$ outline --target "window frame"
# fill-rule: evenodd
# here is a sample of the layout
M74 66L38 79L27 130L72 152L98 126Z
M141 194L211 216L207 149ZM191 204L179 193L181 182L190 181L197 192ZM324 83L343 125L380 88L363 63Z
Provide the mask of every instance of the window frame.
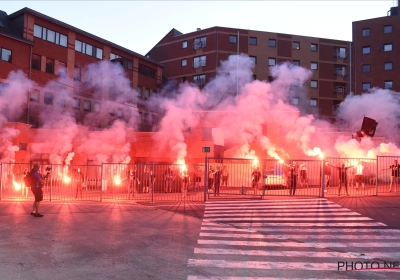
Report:
M384 62L384 71L389 71L393 70L393 62L391 61L387 62ZM390 68L385 67L388 65L390 65Z
M40 101L40 90L38 89L32 89L30 92L30 102L35 102L39 103ZM37 99L33 98L32 95L33 97L32 93L34 92L37 93Z
M257 65L257 56L249 56L250 60L255 63L253 64L256 65Z
M310 88L318 88L318 80L310 80ZM313 86L313 82L315 85L316 86Z
M36 54L32 54L31 64L31 68L37 70L41 71L41 55ZM38 58L38 63L39 61L38 66L39 67L35 67L33 66L38 65L35 63L33 63L35 58L36 55Z
M0 48L0 58L2 61L9 62L11 63L12 61L12 50L11 50L4 48ZM8 54L4 54L4 50L5 51L9 52L8 59L3 59L3 57L4 57Z
M269 39L268 42L268 46L274 48L278 47L277 46L277 44L276 39ZM271 44L272 43L274 44Z
M313 107L318 107L318 99L314 98L311 98L310 101L310 106ZM315 101L315 104L313 104L313 101Z
M312 61L310 65L310 69L313 70L318 70L318 62L314 62ZM315 65L315 68L313 68L313 65Z
M371 47L369 46L365 46L363 47L362 48L362 54L370 54L371 52ZM364 52L367 51L369 52Z
M276 64L276 58L270 57L268 59L268 66L275 66ZM273 61L273 64L271 64L271 61Z
M292 44L292 49L296 50L300 50L300 42L297 41L293 41Z
M365 91L369 91L367 90L371 89L371 83L369 82L363 82L362 85L362 90ZM368 88L364 87L368 85Z
M391 25L385 25L384 28L383 33L385 34L389 34L393 33L393 26ZM386 29L390 28L389 29L389 30Z
M388 80L384 81L384 89L392 89L393 87L393 80ZM390 83L390 87L387 87L388 83Z
M292 97L291 102L292 105L299 105L299 98L297 97Z
M370 73L371 71L371 64L362 64L362 73Z
M49 91L45 91L44 94L44 104L49 105L53 105L54 97L54 93Z
M389 52L393 51L393 44L391 43L386 43L388 44L384 44L383 47L383 51L385 52ZM389 47L390 45L390 49L387 49L387 47Z
M183 49L188 47L188 41L186 40L184 41L182 41L181 46Z
M187 59L182 59L181 62L181 67L186 67L187 65Z
M362 37L370 37L371 35L371 29L369 28L366 28L362 29L362 35L361 33Z
M312 43L311 43L310 47L312 52L318 52L318 44ZM313 49L313 46L315 46L315 49Z
M229 42L229 43L236 44L237 44L237 35L229 35L229 40L228 38ZM235 40L230 40L233 39Z
M40 25L34 24L34 29L33 36L60 46L64 47L68 47L68 36L48 28L44 27Z
M46 57L46 65L45 72L47 73L54 74L55 66L55 60L50 58Z
M256 47L257 43L257 37L249 37L249 45L255 45ZM252 38L254 42L252 44Z

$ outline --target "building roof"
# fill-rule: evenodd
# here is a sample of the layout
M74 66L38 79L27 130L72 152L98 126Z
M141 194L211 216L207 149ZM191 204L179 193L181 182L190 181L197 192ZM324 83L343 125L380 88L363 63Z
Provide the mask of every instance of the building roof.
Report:
M14 18L25 13L28 13L63 27L93 39L120 50L140 58L144 60L157 65L161 67L164 67L164 65L156 61L150 59L145 56L139 54L116 44L99 37L87 32L70 25L58 20L41 13L38 12L29 8L26 7L13 13L8 16L10 20L11 19Z
M13 24L11 22L6 12L0 10L0 33L1 35L15 39L29 44L33 44L32 42L24 39L18 32L15 28Z

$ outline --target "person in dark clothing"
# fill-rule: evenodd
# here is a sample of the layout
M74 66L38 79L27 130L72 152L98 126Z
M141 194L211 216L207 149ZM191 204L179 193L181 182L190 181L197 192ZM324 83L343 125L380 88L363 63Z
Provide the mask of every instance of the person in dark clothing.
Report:
M259 182L261 177L261 173L259 169L259 167L255 167L257 168L252 172L252 186L254 193L255 194L256 194L258 186L259 186Z
M82 190L84 182L84 174L82 173L80 168L78 168L75 174L74 182L76 186L76 194L75 198L79 197L78 196L78 191L80 195L80 198L82 198Z
M134 168L132 168L127 171L128 189L128 193L133 193L133 197L137 192L137 186L139 183L136 173L137 171L137 167L135 164Z
M211 192L214 184L214 174L215 172L212 166L209 167L208 176L208 192Z
M348 185L347 174L347 170L354 167L354 166L345 167L345 164L341 164L339 167L331 165L332 167L337 169L339 172L339 185L338 196L340 196L342 185L344 185L347 197L348 195L349 197L348 190Z
M172 185L174 180L174 176L173 172L169 166L167 170L165 170L164 174L165 188L165 192L172 192Z
M35 180L34 181L32 187L31 185L31 190L34 195L35 199L32 210L31 215L35 217L43 217L43 215L39 213L39 209L40 203L43 199L43 193L42 189L44 182L45 184L45 179L41 176L39 172L40 166L36 163L31 171Z
M220 192L220 188L221 182L222 172L219 166L217 166L217 168L215 172L214 173L214 196L219 196Z
M150 167L146 166L145 165L143 176L144 177L143 184L143 193L149 193L149 191L152 187L155 180L155 178L153 172Z
M324 170L325 182L326 189L329 189L329 185L331 176L331 167L329 162L326 162L324 166Z
M186 169L182 171L181 180L182 178L182 197L187 197L188 186L190 182L190 179L188 171Z
M380 171L387 170L392 170L391 177L390 188L389 192L392 192L392 185L395 185L395 192L397 192L398 180L398 178L400 174L400 165L398 165L398 161L396 160L394 160L394 164L385 169L383 169Z

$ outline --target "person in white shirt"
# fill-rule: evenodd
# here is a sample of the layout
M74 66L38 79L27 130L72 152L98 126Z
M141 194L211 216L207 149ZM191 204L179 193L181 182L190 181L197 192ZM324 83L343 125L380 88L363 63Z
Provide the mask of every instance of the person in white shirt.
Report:
M357 164L357 165L355 169L355 177L354 177L356 185L356 189L358 189L359 184L362 184L362 188L365 189L364 179L364 175L363 170L364 172L364 166L361 161Z

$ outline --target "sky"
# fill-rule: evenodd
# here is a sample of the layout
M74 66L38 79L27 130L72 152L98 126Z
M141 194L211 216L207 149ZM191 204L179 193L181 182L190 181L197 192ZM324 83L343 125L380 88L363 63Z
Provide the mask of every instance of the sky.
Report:
M194 31L198 28L204 29L217 26L291 34L351 41L351 30L352 22L366 19L386 16L391 7L397 6L397 0L361 1L347 1L343 0L331 1L313 1L0 1L0 9L10 14L27 7L80 29L129 49L145 56L173 27L183 33L189 33Z

